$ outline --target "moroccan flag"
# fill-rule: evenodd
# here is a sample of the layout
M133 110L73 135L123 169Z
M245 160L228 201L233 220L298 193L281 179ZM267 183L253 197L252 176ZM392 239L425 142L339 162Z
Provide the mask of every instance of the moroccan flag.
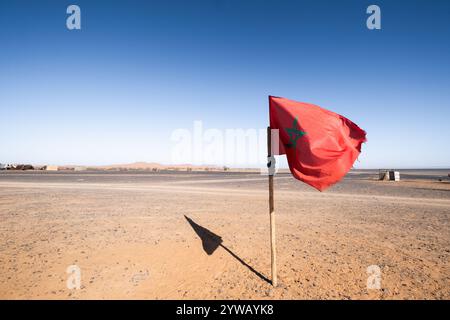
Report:
M279 129L279 154L286 154L291 172L295 178L304 182L321 191L341 180L350 169L360 153L362 143L366 141L366 132L345 117L312 104L304 103L277 97L269 96L270 129Z

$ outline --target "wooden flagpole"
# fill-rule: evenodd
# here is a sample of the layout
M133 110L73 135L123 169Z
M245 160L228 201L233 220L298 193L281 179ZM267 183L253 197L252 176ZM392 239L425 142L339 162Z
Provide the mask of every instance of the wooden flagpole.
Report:
M277 285L277 280L276 257L276 244L275 223L274 200L273 176L275 168L275 161L271 160L272 154L272 147L271 130L270 125L267 129L267 136L268 156L269 190L269 203L270 225L270 229L271 251L271 264L272 280L272 284L275 288ZM273 166L273 168L270 167Z

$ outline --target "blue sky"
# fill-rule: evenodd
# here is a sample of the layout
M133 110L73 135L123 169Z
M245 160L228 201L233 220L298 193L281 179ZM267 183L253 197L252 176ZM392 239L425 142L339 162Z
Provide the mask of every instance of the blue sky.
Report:
M316 104L346 116L368 132L368 138L356 167L361 168L393 167L400 168L450 167L450 1L212 1L6 1L0 3L0 163L104 164L140 161L171 162L171 133L178 128L192 129L194 120L202 120L204 128L266 128L268 121L267 95L274 95ZM81 30L67 30L66 25L66 7L75 3L81 7ZM366 9L372 3L381 7L382 30L366 29Z

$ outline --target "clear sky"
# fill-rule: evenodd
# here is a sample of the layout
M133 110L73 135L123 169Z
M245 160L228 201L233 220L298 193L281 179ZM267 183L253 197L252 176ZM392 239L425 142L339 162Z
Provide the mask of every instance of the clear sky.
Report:
M356 168L450 167L450 1L254 1L247 0L171 1L83 1L17 1L1 0L0 8L0 163L106 164L139 161L171 162L172 132L178 128L192 129L195 120L201 120L204 128L266 128L268 121L268 94L316 104L346 116L367 131L368 137ZM81 30L67 30L66 25L66 7L76 3L81 9ZM368 30L366 8L373 3L381 7L381 30Z

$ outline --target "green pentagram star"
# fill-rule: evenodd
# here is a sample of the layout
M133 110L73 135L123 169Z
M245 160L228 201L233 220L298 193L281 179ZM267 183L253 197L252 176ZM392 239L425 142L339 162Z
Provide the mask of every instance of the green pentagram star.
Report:
M289 136L290 142L290 143L286 145L288 148L292 147L296 148L296 144L298 139L306 134L306 132L301 131L298 124L298 120L296 116L293 122L292 127L293 128L285 128L286 131Z

